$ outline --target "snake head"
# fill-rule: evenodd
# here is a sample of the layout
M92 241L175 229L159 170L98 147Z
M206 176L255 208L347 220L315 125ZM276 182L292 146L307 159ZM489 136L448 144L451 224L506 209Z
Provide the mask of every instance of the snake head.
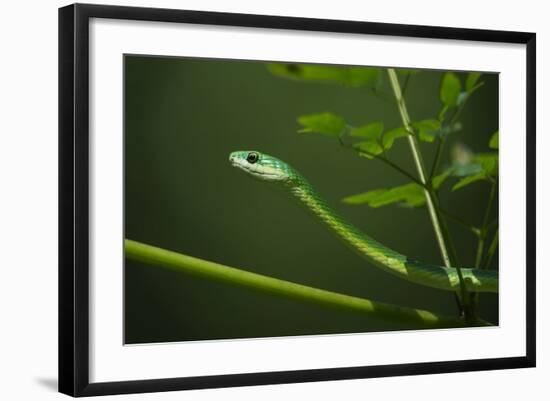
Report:
M294 169L284 162L272 156L256 151L235 151L230 154L229 160L232 165L244 171L254 177L263 181L278 182L290 184L297 180L299 176Z

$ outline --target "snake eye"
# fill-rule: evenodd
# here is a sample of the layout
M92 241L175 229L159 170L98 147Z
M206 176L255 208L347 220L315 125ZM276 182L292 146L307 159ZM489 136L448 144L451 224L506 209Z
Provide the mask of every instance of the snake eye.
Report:
M247 155L247 159L246 160L251 164L253 164L257 162L259 158L259 157L258 153L252 152Z

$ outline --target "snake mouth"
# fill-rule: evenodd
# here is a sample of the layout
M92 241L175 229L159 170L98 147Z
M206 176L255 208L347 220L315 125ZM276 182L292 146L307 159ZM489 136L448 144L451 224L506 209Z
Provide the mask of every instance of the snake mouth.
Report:
M229 161L233 167L235 167L245 172L249 175L257 179L265 181L279 181L280 177L278 174L266 171L262 171L255 165L252 166L247 162L241 158L233 155L229 155Z
M229 161L232 166L235 167L239 168L243 170L247 171L247 170L243 164L241 163L239 158L232 154L229 157Z

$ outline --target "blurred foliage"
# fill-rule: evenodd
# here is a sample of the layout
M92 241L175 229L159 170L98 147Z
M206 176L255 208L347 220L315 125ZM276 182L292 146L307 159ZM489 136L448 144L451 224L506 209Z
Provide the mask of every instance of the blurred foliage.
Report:
M357 67L338 67L321 65L303 64L270 64L268 67L273 74L289 79L301 81L309 81L338 84L352 87L369 86L375 86L381 78L381 68Z

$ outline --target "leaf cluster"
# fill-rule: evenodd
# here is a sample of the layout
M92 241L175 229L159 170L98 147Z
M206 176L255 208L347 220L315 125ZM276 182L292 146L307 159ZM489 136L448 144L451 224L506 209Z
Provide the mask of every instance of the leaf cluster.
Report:
M464 84L455 72L446 72L442 77L439 90L439 97L442 105L437 117L412 122L410 127L393 127L386 130L383 121L372 121L357 125L350 124L343 116L327 111L299 116L297 120L301 127L299 133L314 133L336 138L342 143L345 136L354 140L350 146L360 156L369 159L386 158L387 153L399 139L413 134L421 141L429 143L444 141L449 135L463 129L457 119L471 95L484 85L479 72L472 72L467 75ZM317 82L355 87L367 86L372 88L380 85L383 69L370 67L347 67L304 64L269 64L269 70L275 75L289 79L305 82ZM450 190L454 191L480 181L494 181L498 174L498 152L489 152L474 154L463 145L457 144L452 151L452 163L431 179L431 189L438 191L447 180L455 179ZM390 188L379 188L343 198L344 203L356 205L366 204L372 207L378 207L395 204L411 207L419 207L425 205L424 188L418 183L415 182ZM488 145L490 149L498 149L498 131L491 138ZM418 74L418 70L397 70L400 75Z

